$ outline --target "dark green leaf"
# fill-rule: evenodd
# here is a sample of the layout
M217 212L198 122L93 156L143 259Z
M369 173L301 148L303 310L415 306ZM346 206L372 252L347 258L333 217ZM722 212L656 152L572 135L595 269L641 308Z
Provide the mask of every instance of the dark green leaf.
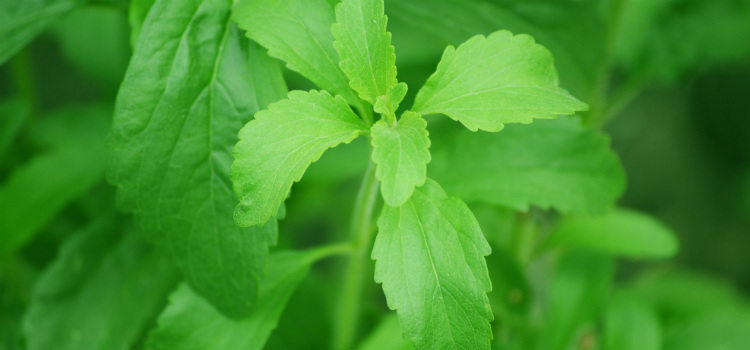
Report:
M170 298L170 304L159 318L158 327L150 334L148 342L150 349L159 350L207 350L216 349L259 350L263 348L270 334L276 327L286 304L300 282L307 274L312 263L332 253L328 246L303 252L281 252L272 254L269 258L267 275L263 280L257 305L246 319L234 320L227 318L217 311L206 301L194 292L186 285L182 285Z
M57 259L47 270L36 284L30 308L26 315L24 325L28 349L92 350L101 349L126 349L132 346L154 317L177 282L179 275L172 265L154 250L140 242L134 232L123 236L117 233L118 225L106 220L102 220L76 235L63 245Z
M84 2L83 0L26 0L18 1L8 0L0 2L0 65L1 65L25 46L35 37L44 30L47 26Z
M257 295L258 282L263 274L268 244L275 242L276 230L275 221L263 227L239 228L233 223L232 212L237 202L231 189L229 174L232 147L237 141L237 133L256 111L283 96L285 89L279 67L263 51L243 37L230 20L230 0L190 0L177 3L159 0L153 6L143 26L139 42L118 96L112 133L116 155L110 173L110 180L118 186L118 202L124 209L134 212L136 220L147 234L169 250L191 286L226 314L236 317L247 314Z

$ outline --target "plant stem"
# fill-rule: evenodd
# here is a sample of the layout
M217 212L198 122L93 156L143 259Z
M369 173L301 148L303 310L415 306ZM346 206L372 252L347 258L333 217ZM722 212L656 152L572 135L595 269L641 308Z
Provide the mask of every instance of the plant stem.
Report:
M335 315L333 333L333 349L338 350L347 350L351 349L356 336L359 320L363 286L365 282L365 269L368 262L373 238L374 229L372 219L373 213L378 195L378 189L379 183L375 175L375 166L371 161L361 184L354 209L351 225L351 242L353 246L354 252L350 257L344 271L341 290Z

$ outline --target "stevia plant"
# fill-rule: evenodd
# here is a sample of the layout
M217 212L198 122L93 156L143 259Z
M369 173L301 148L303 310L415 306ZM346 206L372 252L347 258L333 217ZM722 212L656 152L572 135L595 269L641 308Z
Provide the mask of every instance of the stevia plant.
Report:
M491 250L472 212L459 198L449 197L437 182L427 177L430 140L423 115L444 114L472 130L501 131L505 123L530 123L535 118L552 118L588 108L560 87L551 54L527 35L515 36L506 30L474 37L456 48L448 46L435 72L417 93L413 108L399 113L399 107L407 91L407 84L398 82L396 60L382 0L346 0L335 7L336 22L328 33L325 25L305 34L267 14L292 18L302 12L319 12L327 6L324 1L246 1L238 4L235 17L251 38L268 47L270 55L287 62L288 67L307 77L325 91L291 91L288 97L259 112L240 132L240 140L235 147L231 176L240 203L233 214L238 226L261 227L277 213L295 181L299 181L308 166L330 148L362 136L370 138L372 163L363 179L352 220L352 232L357 251L349 265L337 325L343 330L335 340L337 349L351 347L362 271L362 256L369 255L378 190L385 203L381 211L372 257L376 261L375 280L382 284L390 308L397 311L404 334L420 349L465 348L489 349L492 336L489 322L494 319L486 293L492 289L484 258ZM335 40L330 48L318 44L331 34ZM295 44L304 42L305 57L298 54ZM473 171L469 167L452 171Z
M610 119L650 77L676 76L698 61L745 54L749 45L727 45L737 28L750 28L746 0L686 5L684 1L650 1L340 0L9 0L0 5L0 64L10 59L14 80L0 85L0 145L0 349L360 349L625 349L740 348L750 341L749 304L721 282L690 273L655 271L635 277L615 275L615 257L638 261L673 257L678 244L669 229L646 214L614 205L625 189L625 173L605 134L595 129ZM27 42L69 12L68 22L47 32L78 69L111 81L114 106L106 99L49 114L49 96L35 96L29 82ZM89 27L90 23L124 24L126 7L130 26L115 36L125 43L120 58L132 56L122 80L110 55L113 36ZM725 18L722 28L697 26L705 9L710 18ZM700 41L674 40L674 33L700 28ZM674 7L691 17L660 17ZM10 85L20 93L12 100L1 99ZM656 45L665 49L654 56L648 51ZM47 83L47 69L37 79Z

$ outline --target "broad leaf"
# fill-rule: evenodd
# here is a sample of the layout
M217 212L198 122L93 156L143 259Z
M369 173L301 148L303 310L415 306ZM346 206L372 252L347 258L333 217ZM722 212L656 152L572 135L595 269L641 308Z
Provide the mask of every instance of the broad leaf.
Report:
M490 290L491 286L484 257L490 253L490 249L474 216L465 204L457 199L448 197L436 182L428 180L425 185L417 189L409 200L400 207L396 208L385 205L378 221L379 230L372 255L376 260L375 281L382 284L389 307L397 311L404 335L412 339L417 349L489 349L492 336L489 323L493 318L486 292Z
M397 207L404 203L411 195L415 186L422 186L426 179L426 166L430 159L429 147L430 141L426 128L427 124L418 114L411 112L405 112L396 125L390 126L383 120L378 121L372 128L371 132L373 149L372 158L377 165L376 176L381 182L381 192L386 203L391 206Z
M248 37L266 47L270 56L283 60L288 68L301 74L323 89L344 97L348 103L363 109L363 104L349 86L347 78L338 65L339 59L333 46L334 38L330 29L335 20L334 10L325 0L241 0L234 7L234 19L242 29L247 30Z
M227 318L218 312L207 302L185 285L180 286L171 296L169 305L159 318L157 328L151 332L148 341L149 348L156 350L183 350L216 349L259 350L263 348L271 332L276 328L279 319L289 299L301 281L307 274L312 263L330 254L326 247L303 252L281 252L272 254L269 258L267 275L263 280L257 305L246 319L234 320Z
M602 344L602 349L607 350L657 350L662 349L662 333L659 316L654 308L646 304L633 293L625 291L620 291L612 296L607 305L604 320L604 328Z
M28 349L92 350L99 349L127 349L132 347L163 305L169 293L177 283L179 275L174 267L151 247L143 244L133 232L123 235L117 233L119 225L107 220L102 220L70 238L62 247L58 258L44 273L35 285L32 300L24 321L24 326Z
M112 133L115 155L110 174L111 181L118 186L118 202L121 207L135 213L135 218L148 236L168 248L192 287L226 314L236 317L247 314L257 294L259 280L263 273L268 244L275 242L275 222L263 227L239 228L233 223L232 212L237 202L231 189L229 174L232 147L237 141L237 133L256 111L283 96L285 89L280 69L263 51L243 37L230 21L230 0L193 0L176 3L160 0L153 5L143 26L139 41L117 99Z
M31 0L15 1L10 0L0 2L0 66L20 50L47 27L47 26L84 2L83 0Z
M596 88L600 82L600 75L605 63L606 25L596 6L587 1L569 0L544 0L530 1L520 0L498 1L474 0L391 0L386 2L390 30L394 33L393 43L399 53L399 65L407 64L412 68L434 60L434 56L439 56L447 45L458 45L477 34L488 35L502 28L518 34L528 34L553 54L562 86L576 96L588 101L598 92ZM415 81L423 82L426 76Z
M634 211L622 209L617 209L602 216L592 217L576 217L564 219L550 236L546 243L551 246L558 245L570 246L597 251L607 254L618 255L631 258L668 258L674 256L678 250L678 240L672 231L657 220L647 215Z
M600 133L581 125L578 120L571 118L560 118L556 120L538 121L530 125L511 125L500 134L461 132L452 140L441 147L433 147L433 159L429 168L430 174L443 184L448 192L467 201L482 201L526 211L531 204L545 208L553 207L563 212L590 214L601 213L612 207L625 188L625 175L617 156L609 147L608 138Z
M249 226L263 224L274 214L285 199L293 183L300 179L309 165L318 159L326 149L351 141L361 133L366 131L366 127L340 96L335 98L325 91L291 91L286 99L270 105L268 109L257 113L256 119L246 125L240 132L240 141L234 149L235 161L232 165L231 174L235 192L241 200L235 211L235 222L241 226Z
M374 105L378 97L386 95L387 91L397 84L397 72L395 64L396 57L394 48L391 44L391 34L386 31L387 18L384 14L383 0L345 0L335 8L337 22L330 28L336 40L333 44L341 59L340 66L349 79L351 87L358 92L360 97Z
M498 31L486 37L477 35L456 48L449 46L445 51L436 71L428 80L417 95L413 110L423 115L441 113L459 121L471 130L500 131L505 123L530 123L535 118L553 118L557 115L572 114L588 107L557 86L558 80L551 53L527 35L514 35L507 31Z

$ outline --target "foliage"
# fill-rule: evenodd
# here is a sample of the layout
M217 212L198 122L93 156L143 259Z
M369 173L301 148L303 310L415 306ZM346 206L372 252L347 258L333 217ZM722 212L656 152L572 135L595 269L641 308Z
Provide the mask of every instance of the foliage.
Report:
M295 348L370 349L740 349L750 343L750 301L725 281L673 265L692 262L675 255L693 241L674 235L669 215L631 197L641 183L626 191L626 173L634 170L609 136L631 131L617 123L633 118L622 110L653 81L677 81L711 65L733 64L750 58L745 34L750 28L750 3L744 0L700 4L682 0L544 0L531 2L515 0L90 0L11 0L0 4L0 249L0 349L291 349Z

